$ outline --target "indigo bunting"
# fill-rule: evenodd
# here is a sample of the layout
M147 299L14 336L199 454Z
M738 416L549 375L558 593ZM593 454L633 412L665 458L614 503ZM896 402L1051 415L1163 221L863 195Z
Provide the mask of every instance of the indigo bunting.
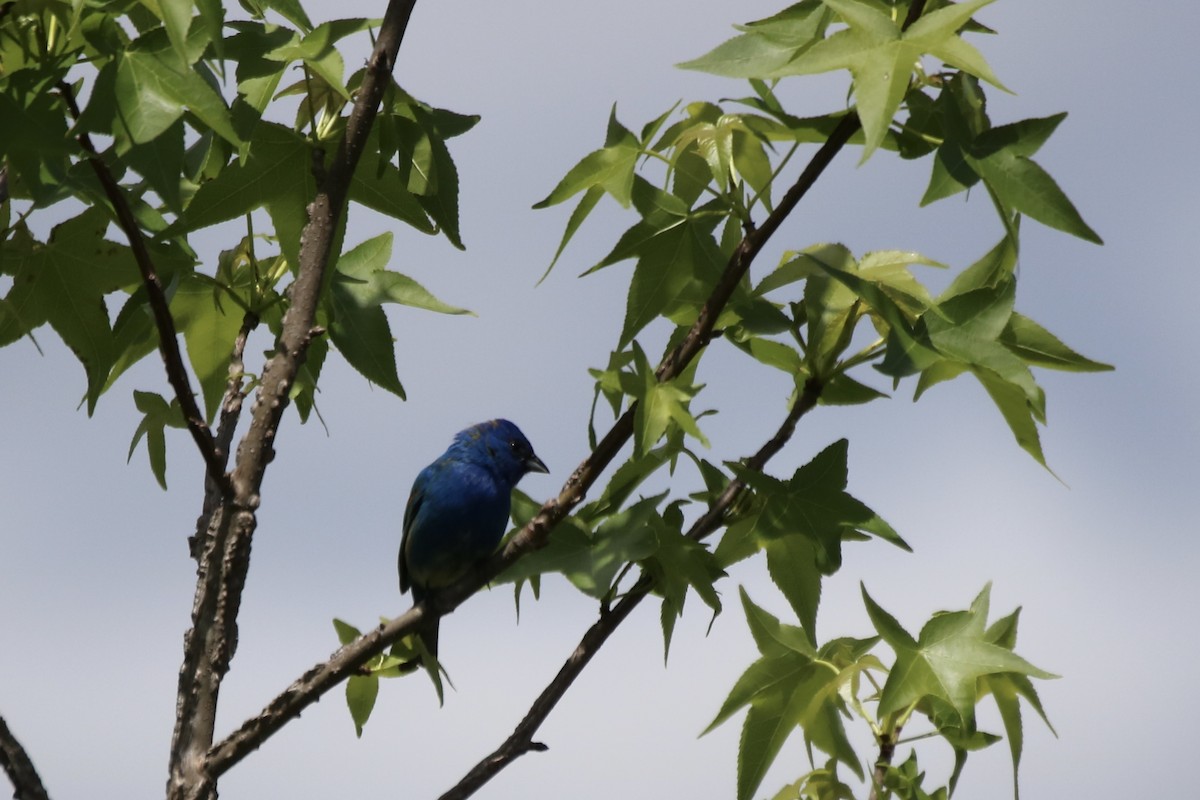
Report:
M518 481L529 472L549 473L517 426L502 418L471 426L458 433L445 453L421 471L414 482L406 508L398 564L401 593L411 588L415 604L423 600L429 590L449 585L467 573L471 567L493 553L504 534L510 515L511 493ZM436 657L439 619L418 632L429 653Z

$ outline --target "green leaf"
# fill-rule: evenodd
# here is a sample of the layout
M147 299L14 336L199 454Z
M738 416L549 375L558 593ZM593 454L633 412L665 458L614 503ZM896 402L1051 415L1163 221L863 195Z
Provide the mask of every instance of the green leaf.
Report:
M742 340L734 339L733 343L761 363L778 369L790 375L800 375L805 368L800 354L795 347L778 341L756 337L750 337Z
M665 523L656 527L658 547L646 564L646 568L655 578L656 591L663 596L662 616L664 633L664 664L667 660L674 620L682 616L688 588L692 588L715 614L721 613L722 605L714 585L716 580L725 575L710 552L703 544L685 536L675 524Z
M1012 149L1003 149L982 158L971 158L969 163L1006 205L1046 225L1097 244L1104 244L1098 234L1086 224L1074 206L1050 175L1031 159L1014 153Z
M1048 468L1040 443L1040 439L1027 394L1020 386L1001 377L986 369L973 369L972 372L984 387L1008 424L1019 446L1031 455L1041 465Z
M641 144L633 134L621 128L616 121L614 105L610 119L610 139L614 139L612 132L617 128L620 132L615 141L609 141L606 146L587 155L569 171L547 197L535 204L534 208L545 208L562 202L580 192L597 187L608 193L624 207L630 207L636 163L641 154Z
M1018 776L1020 759L1023 748L1023 728L1019 698L1024 697L1041 717L1051 732L1055 732L1046 715L1031 681L1027 676L1016 673L1002 673L981 677L979 684L980 696L990 693L996 702L1008 738L1013 767L1014 796L1019 800L1019 785ZM1011 650L1016 647L1017 625L1020 611L1018 607L1012 614L993 623L984 634L988 641Z
M294 40L265 54L265 58L286 64L299 60L323 79L328 86L349 101L350 95L343 83L344 62L334 44L342 38L377 25L379 21L359 18L333 20L322 23L298 40Z
M390 302L445 314L476 316L471 311L444 303L413 279L400 273L384 270L372 273L371 282L377 293L376 295L378 302ZM392 234L384 234L390 239Z
M701 387L689 384L690 370L670 381L659 381L653 368L638 344L633 342L635 375L630 378L628 392L638 400L634 421L636 454L647 454L672 424L707 447L709 444L689 408L690 402Z
M806 741L846 764L862 777L862 767L845 734L841 716L841 702L836 690L840 682L838 671L830 665L794 651L785 651L772 655L765 655L750 666L737 682L706 733L725 721L740 708L750 706L743 727L738 756L738 799L745 800L756 792L766 772L777 756L786 740L797 727L803 729Z
M661 522L655 507L665 498L666 493L640 501L605 520L593 534L573 518L569 518L552 531L548 545L518 560L497 578L498 583L514 582L518 583L549 572L560 572L581 591L591 597L601 599L609 593L613 580L625 564L647 558L657 550L656 530Z
M124 52L118 64L115 88L120 116L134 142L148 142L168 129L188 109L205 124L236 147L243 143L233 127L229 109L222 98L191 64L196 60L189 54L185 59L178 54L161 28L136 39ZM198 27L189 38L189 46L196 44L203 50L203 31Z
M856 800L853 788L839 779L837 773L837 759L829 759L824 768L815 769L790 784L784 786L770 800L801 800L808 797L814 800Z
M418 202L451 243L460 250L465 249L461 237L459 217L459 180L456 166L445 143L445 139L469 129L478 120L477 116L458 115L439 109L430 109L418 103L410 107L423 135L419 154L414 155L414 167L420 176L419 180L410 180L410 190L416 194ZM449 125L449 131L443 132L442 125Z
M310 31L313 27L312 23L298 0L260 0L263 6L272 9L304 31Z
M177 399L173 399L170 404L160 395L150 392L134 391L135 406L144 416L134 434L127 456L127 462L131 459L137 445L144 436L147 441L147 449L152 472L163 491L167 489L166 476L165 427L186 428L186 423Z
M1092 242L1102 244L1099 235L1085 223L1078 211L1050 175L1031 159L1062 121L1066 114L1024 120L993 128L983 112L981 95L977 98L978 86L970 80L956 78L948 81L936 104L944 121L944 141L938 150L929 184L921 201L922 205L956 194L983 179L999 205L1007 227L1010 208L1042 223Z
M340 619L336 618L332 621L340 644L345 645L361 637L362 633L358 628Z
M817 566L818 555L814 542L803 536L787 536L780 538L771 538L766 543L767 565L772 581L784 595L799 619L805 631L815 640L816 636L816 617L821 595L821 573Z
M167 231L168 235L193 231L243 216L259 207L266 207L274 225L276 237L289 264L298 266L300 236L307 221L306 206L316 194L316 185L311 168L311 156L308 143L289 128L264 121L256 126L246 157L226 167L216 178L201 185L180 220Z
M973 151L981 157L1004 149L1014 156L1029 158L1034 155L1067 116L1066 111L1051 116L1042 118L1031 118L987 129L979 134L973 141Z
M883 361L876 366L882 373L899 378L919 371L938 361L938 355L931 347L924 332L910 323L911 306L920 299L906 291L905 281L897 283L896 276L884 271L878 275L865 274L842 269L819 258L812 258L812 263L845 285L867 305L877 325L886 333L887 347ZM896 294L902 302L893 298Z
M767 563L773 580L785 595L811 639L816 640L816 617L820 596L820 576L832 574L840 567L842 542L856 533L875 535L905 549L907 545L892 528L872 511L845 491L847 483L847 441L843 439L829 446L801 468L786 482L730 464L736 475L756 492L757 509L737 523L726 536L746 535L746 525L767 549ZM724 565L730 546L723 540L716 553Z
M183 201L181 189L181 178L184 174L184 126L182 120L177 120L160 135L143 144L132 143L122 136L118 138L118 153L124 148L123 156L129 165L146 179L149 186L161 198L168 209L178 215L183 211Z
M438 233L438 228L430 218L421 199L410 190L410 177L402 170L389 161L374 171L361 165L353 175L349 189L349 200L401 221L421 232L432 235ZM375 126L372 130L367 146L367 152L379 147L379 127ZM456 183L448 180L447 191L456 191ZM422 185L422 190L427 190L428 186Z
M102 209L93 207L53 228L45 245L34 240L22 221L14 235L0 250L0 274L13 275L13 284L6 298L7 311L0 319L0 341L15 339L47 320L84 367L87 378L87 409L90 416L105 384L116 355L116 344L110 324L105 295L123 287L131 289L141 284L131 250L103 238L110 221Z
M539 285L549 275L569 242L587 217L595 207L604 194L604 190L598 186L592 186L586 190L579 203L573 211L566 226L558 247L551 262L539 280Z
M596 500L581 507L577 513L580 518L590 523L618 510L653 473L673 459L678 453L678 449L669 442L642 455L633 455L615 470L600 497Z
M962 731L969 734L974 732L975 707L979 696L978 681L983 676L1001 673L1011 673L1045 679L1057 677L1034 666L1008 649L987 640L985 629L990 589L989 583L966 611L937 613L922 629L917 640L908 634L893 617L876 604L863 587L862 592L869 616L880 634L896 653L897 659L882 690L878 713L882 717L899 712L927 697L946 702L960 718Z
M274 97L287 65L267 58L266 54L283 46L295 37L295 32L288 28L265 24L255 21L239 20L228 23L239 33L225 40L224 47L227 54L236 60L236 76L239 99L256 112L255 123Z
M739 26L743 33L723 43L703 56L676 65L681 68L736 78L769 78L784 70L791 61L822 38L832 16L831 11L818 0L801 0L771 17Z
M939 298L945 300L978 289L991 287L1013 279L1017 261L1017 247L1012 238L1006 236L986 254L956 277Z
M935 349L954 364L968 368L981 382L1009 424L1019 444L1045 466L1036 428L1036 421L1044 421L1044 392L1036 383L1024 361L998 340L1007 327L1012 314L1015 280L1007 277L989 286L964 291L945 300L938 307L938 313L926 316L929 339ZM922 380L921 391L936 382L962 372L959 366L947 367L939 365L940 374Z
M619 346L627 344L648 324L661 314L680 309L694 317L703 300L722 272L726 259L712 236L712 228L716 221L715 217L692 217L660 230L638 247L638 260L630 286ZM691 324L686 318L676 318L672 313L672 320L679 324Z
M790 63L776 76L818 73L838 69L848 69L854 77L854 91L865 137L862 161L866 160L883 141L908 89L914 66L923 54L931 54L945 62L1003 88L978 51L958 36L958 32L976 11L993 0L970 0L941 8L924 15L905 32L881 7L856 0L825 0L825 4L837 12L848 27L819 42Z
M705 735L721 725L740 709L750 705L757 696L794 682L812 665L812 659L794 652L783 652L770 656L762 657L756 661L740 676L714 719L700 735Z
M192 17L193 0L157 0L157 12L163 22L169 39L179 58L184 61L188 58L187 47L187 35Z
M762 656L773 656L789 652L796 653L811 659L817 657L809 634L803 628L782 623L774 616L753 602L743 587L739 587L739 593L748 627Z
M170 308L178 330L184 335L190 362L200 385L206 411L206 418L211 424L220 406L228 379L228 371L233 345L241 327L245 312L217 287L195 275L185 277L175 290L170 302Z
M999 341L1027 363L1038 366L1068 371L1085 372L1108 371L1114 369L1111 365L1089 359L1074 351L1033 320L1014 312L999 337Z
M878 399L890 397L887 394L851 378L845 373L839 373L824 384L819 401L822 405L860 405Z
M382 271L391 256L392 234L386 233L361 244L344 254L340 260L331 285L329 297L330 324L329 329L331 340L351 365L369 380L404 399L405 395L396 370L394 342L382 303L418 300L427 295L415 282L400 275Z
M357 737L361 738L363 728L368 720L374 707L379 689L379 679L377 675L353 675L348 678L346 685L346 699L355 727Z

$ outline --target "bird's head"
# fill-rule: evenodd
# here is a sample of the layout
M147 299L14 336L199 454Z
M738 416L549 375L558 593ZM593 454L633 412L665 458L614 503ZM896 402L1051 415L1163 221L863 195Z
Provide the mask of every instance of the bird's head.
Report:
M506 419L497 419L475 425L460 432L455 439L455 445L474 456L476 460L486 464L493 469L507 482L513 486L528 472L549 473L548 468L534 452L532 446L517 426Z

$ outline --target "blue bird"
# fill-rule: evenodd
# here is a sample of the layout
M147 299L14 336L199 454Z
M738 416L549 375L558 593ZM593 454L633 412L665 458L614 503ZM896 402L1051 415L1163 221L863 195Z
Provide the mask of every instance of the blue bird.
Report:
M509 523L512 490L523 476L530 472L549 473L545 465L535 454L527 439L512 421L498 419L471 426L458 433L445 453L421 471L414 482L406 508L398 564L401 593L411 588L414 604L422 601L430 590L450 585L495 551ZM418 632L428 651L436 658L438 639L438 619Z

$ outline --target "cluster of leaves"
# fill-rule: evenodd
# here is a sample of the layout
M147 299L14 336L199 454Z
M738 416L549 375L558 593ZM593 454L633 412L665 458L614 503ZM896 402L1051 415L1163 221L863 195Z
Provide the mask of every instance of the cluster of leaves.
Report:
M0 302L0 346L30 337L47 323L84 364L88 412L124 371L154 350L160 337L132 248L108 238L118 202L129 205L182 337L209 422L216 416L229 380L253 380L253 373L229 373L237 337L261 326L278 335L299 261L300 235L320 176L339 139L364 70L347 75L339 46L367 36L374 22L349 18L313 25L299 4L288 0L243 3L245 19L227 19L221 3L184 1L96 3L18 0L0 10L0 117L20 123L0 126L0 274L11 282ZM478 119L423 104L393 83L388 88L364 160L349 190L349 201L389 216L425 234L442 234L460 249L457 172L445 141L470 129ZM339 258L345 215L317 322L330 335L314 339L291 398L306 420L330 342L366 378L403 398L384 303L395 303L447 313L465 313L436 299L412 278L390 270L391 233L361 243ZM153 474L165 485L164 427L183 424L177 403L138 392L137 406L146 414L133 440L147 439ZM61 202L86 209L39 236L44 210ZM201 231L213 255L193 247ZM109 173L121 198L99 176Z
M865 404L887 396L867 380L870 367L896 385L915 375L915 397L939 383L970 373L983 385L1022 447L1044 465L1037 424L1045 422L1045 396L1031 368L1091 371L1109 368L1077 353L1014 307L1022 216L1097 243L1099 238L1034 156L1066 115L991 125L983 85L1005 88L964 34L992 32L972 16L992 0L801 0L682 67L748 80L752 94L738 100L673 107L634 133L611 115L603 146L583 158L537 207L553 206L579 196L550 269L605 194L638 217L588 273L634 260L622 329L605 366L598 368L590 429L593 445L601 398L616 417L633 409L633 450L600 493L554 529L547 547L518 561L499 580L538 593L544 574L559 573L606 609L644 578L660 597L665 654L692 591L714 615L723 609L717 583L734 563L761 555L799 625L786 624L741 596L760 655L737 683L712 725L747 708L739 754L738 798L752 796L783 743L796 730L828 759L779 796L850 796L839 767L865 780L864 760L849 746L844 719L860 717L886 753L873 776L879 789L911 798L930 797L915 758L893 765L889 754L916 714L955 752L951 789L969 752L999 740L976 727L975 707L989 694L997 703L1016 769L1021 750L1020 698L1045 717L1031 679L1052 677L1015 654L1017 613L989 625L986 588L967 611L936 615L915 638L863 592L876 637L821 641L816 630L822 581L841 567L844 542L875 538L908 548L890 524L848 492L848 443L836 441L786 478L770 476L727 453L723 462L698 455L692 443L708 446L698 402L703 355L723 347L792 378L792 406ZM365 72L347 73L339 45L371 34L372 20L339 19L314 26L296 0L243 0L246 17L230 20L217 2L17 0L0 5L0 119L23 121L0 129L0 347L50 327L84 364L88 411L127 369L154 350L160 339L147 268L166 286L167 311L182 335L208 421L255 380L239 356L259 325L278 336L300 259L300 234ZM742 271L713 323L720 336L670 379L650 358L652 334L664 333L667 352L685 339L709 297L735 265L759 253L747 245L764 222L778 223L791 158L851 123L864 161L881 150L932 164L924 205L982 185L998 215L1000 240L935 296L914 268L947 266L908 248L863 254L841 243L794 244L764 275ZM346 199L461 247L457 171L445 143L478 121L421 102L391 83ZM330 343L367 379L403 397L384 303L458 314L409 277L390 270L392 235L377 236L344 251L340 228L316 320L318 331L291 395L301 417L308 419ZM848 70L854 105L812 117L789 113L776 90L782 78ZM143 416L129 453L145 438L154 475L165 485L165 428L185 425L178 402L139 390L134 399ZM346 694L358 733L371 713L381 678L396 676L414 653L402 643L349 680ZM39 234L43 210L71 200L87 209ZM711 528L688 523L696 509L718 507L735 487L737 496ZM194 247L200 232L219 237L237 229L210 260ZM109 237L125 206L137 224L125 245ZM518 493L513 518L523 525L538 507ZM640 494L667 469L675 478L666 492ZM875 651L882 641L896 654L890 667ZM338 621L343 644L360 632ZM675 489L693 471L691 492Z
M747 708L742 731L738 778L738 798L750 798L758 788L766 771L792 732L802 730L811 757L813 746L830 755L826 765L784 788L776 797L853 797L849 789L830 792L841 764L863 781L867 774L846 733L845 719L859 719L868 725L878 741L893 749L915 713L927 718L934 732L952 746L956 764L946 787L931 793L935 796L952 793L969 753L998 741L1000 737L980 730L975 725L976 705L990 695L994 698L1009 738L1015 774L1022 750L1023 731L1018 697L1025 699L1049 725L1031 680L1058 677L1035 667L1014 652L1020 610L987 625L990 584L977 596L968 610L936 613L914 638L862 588L862 596L877 634L867 638L835 638L816 649L807 630L784 623L753 602L743 589L740 595L748 624L760 654L736 683L706 733ZM916 773L916 752L902 765L889 764L872 779L903 798L929 797ZM895 661L887 666L875 652L881 640L894 651ZM913 740L928 734L909 734Z
M1017 613L987 626L988 589L966 611L936 614L915 638L863 591L877 635L867 639L835 638L818 645L816 623L823 579L841 568L843 542L874 537L908 548L887 522L846 491L848 444L837 441L787 478L775 478L730 459L719 465L693 452L693 441L708 447L697 405L699 357L676 377L665 380L646 353L650 331L666 332L667 352L684 339L703 305L780 197L780 182L794 153L808 143L824 143L850 113L862 124L849 141L861 147L864 161L879 149L932 162L924 205L982 183L1000 219L999 242L934 295L913 268L948 266L909 249L856 255L842 243L821 243L787 251L761 278L743 274L716 321L719 342L793 378L793 404L812 391L824 405L862 404L888 396L864 380L869 366L894 384L915 375L915 396L964 373L980 381L1024 450L1045 466L1037 425L1045 422L1045 398L1032 367L1091 372L1110 367L1082 356L1015 308L1021 216L1098 243L1099 239L1047 173L1031 158L1065 115L991 126L981 81L1004 88L963 32L991 32L971 16L991 0L932 4L907 27L908 1L803 0L773 17L743 26L739 35L683 67L749 79L753 95L720 105L702 101L669 110L634 133L611 115L603 147L585 156L537 207L549 207L579 196L550 269L605 194L639 218L586 274L634 260L624 319L616 347L596 377L591 441L601 397L616 416L634 408L634 448L599 496L553 530L548 547L520 560L500 579L537 590L542 575L558 572L604 607L629 591L638 566L661 597L665 649L691 589L715 615L722 607L716 583L733 563L760 554L800 624L788 626L741 595L760 655L735 686L712 726L747 708L739 754L738 797L752 797L783 743L796 730L829 761L780 793L779 797L852 797L837 768L869 779L843 728L847 717L865 720L886 758L871 777L877 791L908 798L943 796L952 790L968 754L1001 738L976 728L975 705L991 694L1000 709L1016 772L1022 745L1019 697L1045 717L1031 679L1054 678L1014 653ZM786 111L776 90L780 78L848 69L855 106L804 118ZM931 733L954 749L956 767L945 788L926 791L915 756L893 765L890 754L914 714L927 719ZM693 465L702 485L689 495L674 489L642 497L637 490L664 467L674 471L681 459ZM715 534L687 527L688 508L713 506L733 481L743 488ZM521 495L513 518L520 527L537 509ZM890 666L875 651L882 640L896 653Z

